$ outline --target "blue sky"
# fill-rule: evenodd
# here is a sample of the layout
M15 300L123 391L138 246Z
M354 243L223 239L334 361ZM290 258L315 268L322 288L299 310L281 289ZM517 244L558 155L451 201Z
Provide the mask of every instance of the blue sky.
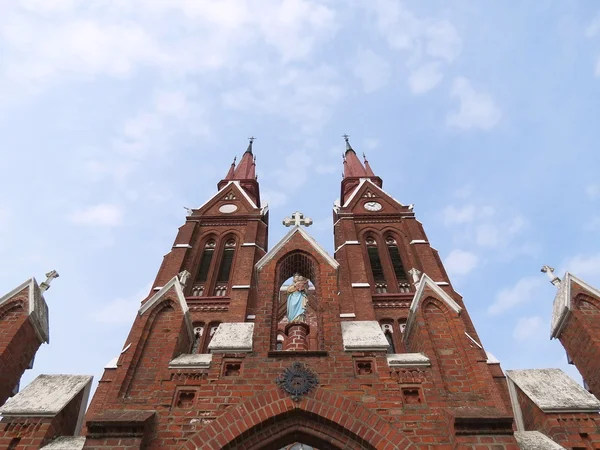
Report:
M600 8L596 2L507 2L445 1L212 0L14 0L0 2L0 221L1 291L7 292L32 275L42 282L44 273L54 268L61 274L46 294L51 316L51 344L42 346L24 384L40 373L80 373L101 376L103 366L120 352L138 307L185 217L184 207L199 206L214 194L233 157L245 151L247 136L256 135L255 150L263 200L271 206L270 244L286 233L280 219L299 209L316 221L308 231L331 253L333 247L331 208L339 193L343 134L348 132L354 149L366 152L374 171L384 179L384 188L404 204L415 203L415 212L444 261L456 288L463 296L485 348L501 360L504 368L561 367L574 374L558 341L549 341L550 308L556 290L539 270L543 264L553 265L561 276L565 269L600 287L600 181L598 176L600 129Z

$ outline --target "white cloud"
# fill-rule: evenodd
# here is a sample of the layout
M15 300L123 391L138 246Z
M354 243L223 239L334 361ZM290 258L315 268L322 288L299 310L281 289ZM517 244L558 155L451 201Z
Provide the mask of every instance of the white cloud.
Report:
M463 276L469 274L477 265L479 258L473 253L457 249L456 249L451 251L449 255L445 258L444 265L450 276Z
M444 209L443 214L443 220L445 225L451 225L469 223L473 221L475 217L476 210L475 206L471 204L461 206L457 207L453 205L449 205Z
M283 192L269 189L262 189L261 191L262 205L268 204L272 208L281 206L286 204L288 199L287 195Z
M436 62L430 62L423 65L412 71L409 76L408 81L410 89L413 94L421 94L429 91L439 84L443 77L440 68L441 64Z
M476 229L476 241L478 245L486 247L494 247L498 245L499 239L499 231L497 226L493 224L485 224L479 225Z
M589 38L595 37L600 31L600 14L599 12L588 26L585 31L585 35Z
M592 200L594 200L600 198L600 184L595 183L588 185L586 188L586 193L588 197Z
M114 227L122 224L123 218L123 211L118 205L110 204L99 204L77 211L76 211L69 215L69 220L76 225L84 225L106 227Z
M531 317L521 317L518 321L513 332L513 338L517 340L522 341L528 340L536 336L541 334L541 331L543 322L541 316L533 316Z
M451 93L451 96L457 98L459 102L458 110L447 114L446 121L449 126L465 130L474 129L489 130L498 124L502 116L501 112L490 95L483 92L477 92L472 86L470 80L463 77L459 77L455 79Z
M371 50L360 48L355 58L352 62L354 75L360 80L366 93L373 92L383 87L388 83L391 73L389 63L382 57Z
M495 299L488 309L488 314L493 315L499 315L512 308L524 304L533 300L537 290L541 287L544 280L542 276L531 276L520 279L514 286L503 289L497 294Z
M564 265L567 271L568 271L579 277L583 277L600 278L600 253L595 255L577 255L567 259Z
M129 297L123 298L117 298L106 303L101 309L94 311L94 313L90 315L90 318L96 322L108 324L127 324L131 323L132 317L135 317L143 299L147 297L150 292L153 283L149 283L135 294Z

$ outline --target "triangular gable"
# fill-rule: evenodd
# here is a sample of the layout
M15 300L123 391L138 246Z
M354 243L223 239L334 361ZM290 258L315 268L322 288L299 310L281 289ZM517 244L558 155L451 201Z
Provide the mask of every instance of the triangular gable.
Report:
M0 298L0 306L4 303L9 301L26 288L29 288L28 293L28 313L31 317L36 333L42 342L49 343L49 332L48 309L46 302L34 277L32 277L24 282L8 293Z
M581 280L570 273L566 272L559 286L558 291L554 299L551 326L551 338L558 338L564 327L571 312L571 289L572 283L576 283L596 297L600 298L600 291Z
M462 312L462 307L455 302L451 297L426 274L423 274L418 284L418 288L412 300L406 325L406 330L404 335L408 336L418 309L418 307L424 296L425 289L430 288L434 293L438 299L446 303L450 309L459 314Z
M141 316L162 300L171 289L175 289L176 297L184 315L184 319L186 323L190 337L193 339L193 328L187 303L179 280L177 276L175 276L168 282L139 308L138 313Z
M237 192L237 201L241 200L243 201L245 200L251 208L258 209L257 205L255 203L248 194L241 186L239 181L230 181L224 186L214 195L198 208L194 208L195 212L205 209L209 205L216 202L220 201L224 201L223 197L227 195L230 192L228 191Z
M363 192L365 186L372 194L376 195L378 194L388 198L393 202L397 203L401 207L405 206L380 187L375 184L368 178L361 178L359 183L352 193L347 199L343 206L345 208L349 207L355 200L362 199L362 195L359 195L359 192Z
M293 236L298 233L336 270L340 264L322 248L304 229L297 225L296 225L267 253L256 263L255 268L259 270L273 258L286 243L290 241Z

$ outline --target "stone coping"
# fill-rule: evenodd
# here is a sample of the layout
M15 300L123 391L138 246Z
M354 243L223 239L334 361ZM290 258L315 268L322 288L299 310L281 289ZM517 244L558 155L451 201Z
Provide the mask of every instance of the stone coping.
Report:
M430 367L431 363L430 359L422 353L403 353L401 354L387 354L387 360L389 367Z
M179 368L186 369L196 368L200 369L209 368L211 364L213 354L182 354L170 361L169 366L170 369L175 369Z
M516 431L514 435L521 450L566 450L565 448L557 443L547 436L538 431Z
M40 448L40 450L82 450L84 445L86 441L86 437L76 436L64 436L57 438L48 444Z

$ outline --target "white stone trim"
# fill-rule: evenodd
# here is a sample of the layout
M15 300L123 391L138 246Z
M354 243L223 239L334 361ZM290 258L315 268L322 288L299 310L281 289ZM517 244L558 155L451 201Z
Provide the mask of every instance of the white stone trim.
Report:
M518 401L518 397L515 385L511 378L507 375L507 381L510 399L512 406L517 431L523 431L525 430L523 417L520 405Z
M221 323L214 334L208 348L211 353L233 353L252 352L253 346L253 339L254 323L250 322L239 322L237 323Z
M163 289L164 286L157 286L153 288L153 291L161 291L159 290Z
M435 282L436 285L441 286L449 286L449 283L444 281L440 281L442 282Z
M408 244L428 244L428 242L429 241L420 239L418 240L413 240Z
M213 355L210 353L206 354L182 354L177 357L169 362L169 369L205 369L210 367L212 360Z
M346 241L335 249L334 254L337 253L340 249L346 245L359 245L360 243L360 242L356 240L354 241Z
M119 356L112 358L105 366L104 369L116 369L118 368L117 364L119 357Z
M340 323L342 331L343 346L345 351L387 351L389 344L378 322L376 321L343 321Z
M578 413L582 412L595 413L600 412L600 401L576 382L560 369L530 369L528 370L510 370L506 371L507 378L517 386L543 413Z
M353 283L350 285L354 288L370 288L371 285L368 283Z
M566 272L560 284L554 300L551 327L551 339L559 337L571 314L571 287L572 283L577 283L584 289L588 290L592 295L600 298L600 290L596 289L570 273Z
M255 266L256 270L260 271L279 251L293 236L294 234L299 233L317 252L323 256L328 263L335 269L339 268L339 263L332 257L316 242L314 238L307 233L304 229L299 226L294 226L276 245L257 262Z
M21 284L0 298L0 307L3 303L7 302L26 288L29 288L28 295L28 314L31 318L37 337L43 342L49 343L49 329L48 306L41 292L36 280L32 277Z
M131 346L133 344L129 343L122 349L121 354L125 353Z
M247 315L246 319L249 320L254 320L256 319L256 315Z
M185 248L190 249L193 247L189 244L176 244L172 246L174 247L172 248Z
M500 362L491 352L485 351L487 358L488 358L486 362L488 364L500 364Z
M258 209L257 205L252 200L241 186L238 180L231 180L213 196L204 203L199 207L193 209L197 210L201 209L211 202L232 184L236 186L240 192L250 204L253 208Z
M256 247L261 250L265 252L267 251L265 249L261 247L257 244L253 242L251 243L242 243L241 246L244 247L249 247L253 246Z
M387 360L389 367L430 367L431 363L430 359L422 353L404 353L402 354L387 354Z
M423 295L424 291L427 286L436 294L438 298L449 306L451 310L460 315L462 308L440 287L430 278L427 274L423 273L418 283L418 287L410 306L404 337L405 339L410 333L418 307Z
M384 194L391 199L396 202L399 206L403 207L404 205L380 187L374 183L368 178L360 178L359 184L350 196L342 206L344 208L348 206L352 201L358 192L364 184L369 183L372 187Z
M514 436L521 450L568 450L565 448L546 435L538 431L515 431Z
M252 287L249 285L236 285L232 286L232 289L249 289Z
M173 288L175 289L176 297L184 315L184 318L190 339L193 341L194 336L193 329L188 306L178 276L175 276L161 288L139 308L138 313L141 316L154 306L156 304Z
M338 316L341 318L354 318L356 317L355 313L342 313Z
M465 333L465 334L478 348L483 349L482 345L478 343L475 339L466 332Z
M60 436L50 442L46 445L40 448L40 450L82 450L85 444L86 440L86 436Z

